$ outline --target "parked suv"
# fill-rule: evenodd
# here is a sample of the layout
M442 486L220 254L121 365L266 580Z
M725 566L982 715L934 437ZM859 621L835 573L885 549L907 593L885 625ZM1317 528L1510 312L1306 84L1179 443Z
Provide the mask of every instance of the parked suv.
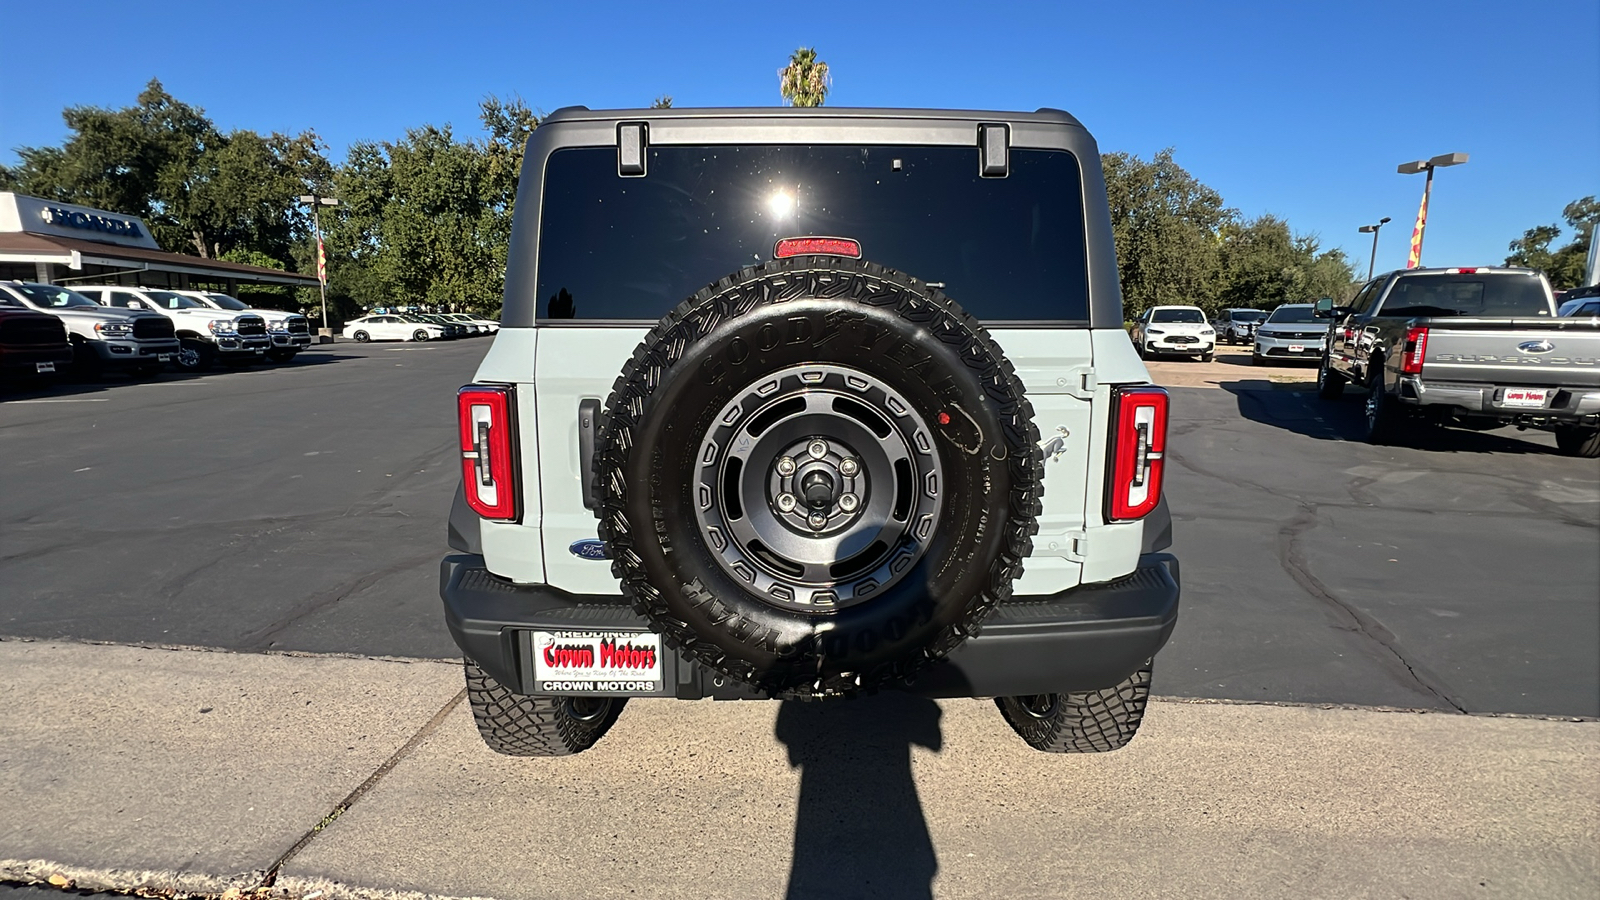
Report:
M7 298L20 305L56 316L67 328L73 351L71 363L75 374L92 378L107 370L123 369L138 377L148 377L160 371L166 363L174 361L180 348L172 323L158 313L106 309L85 296L67 288L38 283L0 282L0 298Z
M1199 356L1202 361L1208 362L1214 359L1216 332L1199 307L1189 306L1157 306L1149 309L1135 322L1130 337L1142 358L1153 358L1164 354L1171 355Z
M1249 345L1253 343L1256 329L1267 319L1267 312L1257 309L1228 309L1223 311L1223 317L1219 333L1230 345L1244 344Z
M1115 750L1134 736L1147 702L1152 661L1176 624L1179 583L1161 491L1169 405L1124 335L1116 261L1099 153L1090 134L1070 114L808 109L590 111L573 107L550 115L531 138L524 158L500 332L458 404L463 489L452 512L440 586L448 625L464 656L468 697L483 739L500 753L539 756L581 752L609 730L629 698L839 698L888 687L933 697L995 697L1002 716L1031 747L1055 753Z
M247 313L259 316L265 321L271 345L264 356L277 363L289 362L297 354L311 345L310 326L309 321L304 315L278 310L254 308L238 299L224 293L182 290L174 292L195 298L211 308L226 311Z
M175 361L181 370L198 372L208 370L218 359L230 365L244 365L262 358L271 345L264 319L258 315L214 309L196 298L165 290L106 285L80 287L75 289L105 307L129 310L150 310L171 319L181 346Z
M1318 361L1324 355L1329 327L1328 318L1317 316L1313 303L1280 305L1256 328L1252 349L1252 363L1256 365L1268 365L1268 359Z

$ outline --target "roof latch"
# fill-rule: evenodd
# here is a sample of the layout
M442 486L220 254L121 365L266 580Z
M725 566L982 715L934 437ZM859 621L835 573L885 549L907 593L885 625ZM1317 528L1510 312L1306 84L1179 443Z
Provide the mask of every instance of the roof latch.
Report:
M980 176L985 177L1006 177L1009 170L1009 127L1004 124L980 124L979 129L980 161Z
M645 152L647 136L645 123L634 122L618 124L618 174L625 177L639 177L646 175L646 165Z

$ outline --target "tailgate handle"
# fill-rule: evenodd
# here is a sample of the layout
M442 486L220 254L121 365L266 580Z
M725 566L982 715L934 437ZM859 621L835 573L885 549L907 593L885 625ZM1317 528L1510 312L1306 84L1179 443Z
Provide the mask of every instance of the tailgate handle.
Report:
M594 463L600 403L598 399L586 398L580 401L578 408L578 430L580 477L584 507L591 510L598 508L594 471Z

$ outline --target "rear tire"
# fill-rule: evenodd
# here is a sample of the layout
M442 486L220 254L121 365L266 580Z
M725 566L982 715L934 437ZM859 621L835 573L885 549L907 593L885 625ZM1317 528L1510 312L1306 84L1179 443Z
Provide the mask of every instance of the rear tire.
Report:
M1586 458L1600 458L1600 428L1586 428L1579 426L1557 425L1554 430L1558 450L1565 455Z
M1324 356L1320 364L1318 372L1318 396L1324 400L1335 401L1342 398L1346 380L1344 375L1331 371L1328 358Z
M1005 719L1023 740L1036 750L1053 753L1092 753L1114 751L1126 745L1139 729L1148 702L1153 662L1148 660L1143 667L1114 687L1096 691L996 698L995 702Z
M504 755L524 757L552 757L576 754L592 747L614 725L628 698L560 697L519 695L507 689L470 659L465 659L464 666L469 704L482 739L489 748Z
M415 342L423 342L429 340L429 336L427 331L420 329L413 332L412 338Z

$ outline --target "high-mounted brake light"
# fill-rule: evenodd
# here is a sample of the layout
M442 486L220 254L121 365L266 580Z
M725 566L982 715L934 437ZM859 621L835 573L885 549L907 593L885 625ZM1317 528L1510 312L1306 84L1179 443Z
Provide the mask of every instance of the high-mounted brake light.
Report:
M1447 273L1454 274L1475 274L1480 270L1475 267L1462 267L1460 268L1450 268L1446 270Z
M1164 457L1168 418L1169 396L1163 388L1145 385L1114 388L1112 397L1111 464L1106 500L1106 516L1109 521L1133 521L1148 515L1160 502L1164 468Z
M1412 327L1407 330L1403 351L1402 362L1402 373L1408 375L1417 375L1422 373L1428 333L1428 327Z
M775 259L804 255L828 255L858 258L862 256L861 246L859 242L851 239L827 237L796 237L777 240L774 252Z
M515 451L514 388L506 386L469 385L458 391L458 418L464 494L469 506L483 518L499 521L514 521L517 515L515 472Z

